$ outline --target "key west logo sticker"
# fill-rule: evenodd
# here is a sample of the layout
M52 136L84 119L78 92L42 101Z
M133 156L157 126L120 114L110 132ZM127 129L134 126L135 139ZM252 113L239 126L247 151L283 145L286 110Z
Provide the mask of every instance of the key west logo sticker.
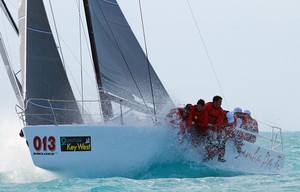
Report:
M68 152L87 151L91 151L91 137L89 136L82 136L78 137L60 137L60 141L61 149L62 152Z

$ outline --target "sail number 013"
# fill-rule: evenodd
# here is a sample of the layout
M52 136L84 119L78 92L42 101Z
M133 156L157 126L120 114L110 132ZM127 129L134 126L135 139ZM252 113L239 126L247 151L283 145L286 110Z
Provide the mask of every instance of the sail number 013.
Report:
M35 136L33 140L33 144L34 148L36 151L40 151L42 148L44 151L51 150L49 151L54 151L56 147L55 142L55 137L51 136L47 137L45 136L42 138L38 137L40 136Z

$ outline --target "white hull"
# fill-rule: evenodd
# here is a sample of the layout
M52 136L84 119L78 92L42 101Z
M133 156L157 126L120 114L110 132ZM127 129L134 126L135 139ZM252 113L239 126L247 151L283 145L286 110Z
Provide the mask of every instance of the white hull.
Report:
M174 137L166 127L160 126L133 126L111 125L68 125L58 126L51 125L47 126L27 126L23 128L24 133L29 146L30 153L35 166L45 169L63 172L83 172L90 173L90 171L101 173L102 176L120 176L127 175L128 170L134 171L147 169L147 166L156 159L166 157L167 153L173 153L180 148L178 145L173 145ZM279 173L283 167L284 158L283 154L246 142L242 149L242 153L238 155L231 141L227 142L225 158L227 162L217 162L217 157L210 161L204 164L211 168L232 171L251 173ZM184 160L202 163L203 155L195 150L187 150L196 152L198 153L190 155Z
M283 168L284 164L284 160L285 158L283 154L277 151L271 150L246 141L244 141L244 145L242 148L242 152L238 155L236 148L231 141L228 141L226 147L226 151L224 159L227 161L221 163L217 162L217 156L212 160L206 163L208 167L224 170L241 172L246 173L258 173L273 174L277 174L281 172Z
M147 163L157 156L161 151L160 147L165 141L167 130L163 131L157 127L145 127L113 125L76 125L50 126L27 126L23 128L24 134L28 143L30 152L34 165L41 168L49 170L72 172L79 172L84 171L89 173L90 171L101 172L101 175L115 175L123 175L122 170L127 171L131 169L139 170L145 167ZM90 144L86 144L83 150L83 142L75 141L78 137L83 137L83 141L87 138L90 138ZM41 140L41 149L37 151L39 143L37 140ZM53 143L51 138L55 138L54 151L52 148ZM73 139L73 145L65 139ZM62 146L64 142L66 145Z

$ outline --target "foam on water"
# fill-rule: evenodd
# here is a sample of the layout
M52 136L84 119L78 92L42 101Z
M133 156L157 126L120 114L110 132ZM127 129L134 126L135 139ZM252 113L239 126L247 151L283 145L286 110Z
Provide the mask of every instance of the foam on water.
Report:
M53 173L37 168L32 163L29 151L24 139L19 136L19 132L21 127L18 121L15 117L7 115L1 115L0 132L1 132L0 137L0 168L1 180L5 182L19 183L41 181L45 181L57 178Z

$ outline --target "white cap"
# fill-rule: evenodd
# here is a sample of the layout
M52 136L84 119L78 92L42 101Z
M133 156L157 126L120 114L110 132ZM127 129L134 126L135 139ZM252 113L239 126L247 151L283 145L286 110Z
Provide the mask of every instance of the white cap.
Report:
M243 113L250 115L251 115L251 112L248 110L244 110Z
M226 115L226 117L228 121L228 123L233 123L234 121L234 114L231 112L227 112Z
M236 109L235 107L233 112L235 113L240 112L238 113L242 113L242 109L240 107L236 107Z

